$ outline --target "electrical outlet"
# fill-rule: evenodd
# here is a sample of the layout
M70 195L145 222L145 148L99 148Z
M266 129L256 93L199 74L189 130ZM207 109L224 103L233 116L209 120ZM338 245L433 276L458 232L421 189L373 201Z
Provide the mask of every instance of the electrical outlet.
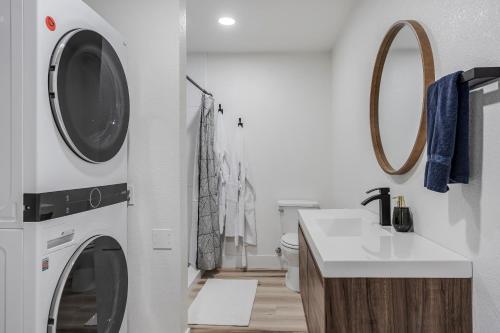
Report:
M158 250L171 250L172 248L172 230L170 229L153 229L152 232L152 241L153 249Z

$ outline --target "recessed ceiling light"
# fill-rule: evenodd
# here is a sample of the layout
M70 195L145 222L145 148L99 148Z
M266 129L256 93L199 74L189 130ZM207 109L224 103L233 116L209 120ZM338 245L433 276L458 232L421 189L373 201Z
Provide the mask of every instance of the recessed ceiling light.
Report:
M230 26L235 24L235 19L234 19L230 17L220 17L218 21L220 25Z

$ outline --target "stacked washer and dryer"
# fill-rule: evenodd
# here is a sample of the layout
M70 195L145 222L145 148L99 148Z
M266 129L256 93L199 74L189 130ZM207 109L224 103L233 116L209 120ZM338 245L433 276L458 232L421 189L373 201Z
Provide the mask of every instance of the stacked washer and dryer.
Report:
M0 4L0 36L9 48L0 52L2 76L0 83L2 103L0 119L0 147L3 158L0 167L0 272L0 309L0 333L85 332L127 332L126 308L128 284L127 253L127 135L129 119L129 96L125 70L125 44L122 37L102 18L80 0L2 0Z

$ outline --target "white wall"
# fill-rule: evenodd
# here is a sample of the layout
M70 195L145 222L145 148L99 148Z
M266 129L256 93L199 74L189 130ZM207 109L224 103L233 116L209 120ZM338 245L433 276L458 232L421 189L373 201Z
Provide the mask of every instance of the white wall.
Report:
M404 194L415 215L415 231L474 260L474 324L476 332L495 332L499 330L500 302L500 193L500 138L498 131L500 120L500 93L495 87L487 92L477 91L471 93L471 160L472 176L470 185L452 185L449 194L440 194L431 192L423 188L424 160L407 176L391 177L383 173L377 164L371 145L369 127L369 93L372 69L380 42L391 24L400 19L416 19L423 24L429 35L433 47L437 78L457 70L480 66L498 66L500 58L500 43L496 42L500 35L500 2L495 0L485 1L446 0L440 1L426 0L418 1L403 0L365 1L360 3L335 46L332 62L332 104L333 180L331 185L335 207L359 207L359 203L365 196L364 191L372 187L384 185L391 186L393 194Z
M129 282L128 319L129 332L184 332L186 326L187 274L186 248L187 238L185 203L181 198L185 198L185 165L182 157L185 132L179 130L185 128L185 81L184 77L185 59L185 11L184 0L148 0L144 1L124 0L86 0L122 33L127 41L129 52L128 71L131 105L129 160L129 183L135 186L135 206L129 208L128 228L129 232L128 243ZM152 232L153 228L167 228L173 230L172 251L152 250Z
M395 49L393 44L386 59L381 80L379 99L379 119L381 139L387 159L396 169L402 166L408 157L416 138L420 123L420 118L422 111L423 79L421 58L417 40L414 36L410 36L415 44L413 48ZM410 80L401 78L414 78ZM394 43L398 42L397 37ZM403 29L400 33L407 30Z
M223 105L228 138L232 137L237 125L237 117L243 117L249 161L255 181L258 243L257 247L249 250L249 267L280 268L280 262L274 253L281 235L277 205L278 199L307 199L318 200L324 206L331 206L332 162L330 152L332 148L331 125L330 75L331 71L329 53L265 53L219 54L188 54L187 73L214 94L216 102ZM188 122L188 129L196 119L193 114L199 101L199 94L188 84ZM238 261L231 244L227 244L224 260L225 267L237 265Z

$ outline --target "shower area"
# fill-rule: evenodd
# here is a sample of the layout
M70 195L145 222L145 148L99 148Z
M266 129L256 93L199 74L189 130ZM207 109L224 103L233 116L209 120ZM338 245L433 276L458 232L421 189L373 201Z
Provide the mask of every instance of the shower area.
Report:
M195 73L190 76L186 76L186 106L187 110L186 115L186 130L187 138L186 142L187 152L186 156L187 158L188 173L187 182L188 185L186 202L187 202L188 243L188 275L188 287L190 287L201 277L202 271L197 268L195 263L196 253L196 242L194 241L195 233L193 222L195 218L194 215L197 211L195 206L197 203L193 195L194 186L196 186L196 180L194 179L195 169L197 166L195 162L200 118L199 108L202 97L205 92L201 85L206 81L204 73Z
M256 250L257 236L255 207L256 193L246 153L244 113L239 105L231 102L233 96L239 96L239 93L227 88L225 80L212 79L215 73L207 69L208 55L201 53L188 54L186 85L186 147L187 185L187 192L188 256L188 287L202 274L194 267L209 271L222 267L243 268L248 267L248 253ZM207 78L210 72L211 83ZM214 90L220 92L218 97ZM224 78L224 73L218 78Z
M213 124L218 113L214 103L214 95L205 89L208 85L207 78L205 56L188 56L187 66L186 85L186 146L187 152L186 157L187 173L187 201L188 247L188 287L192 286L201 276L203 272L200 268L214 269L216 265L207 264L204 260L205 243L219 243L218 251L212 251L218 254L217 260L221 256L219 227L213 230L213 210L217 210L217 202L215 205L213 193L217 193L217 179L212 179L216 174L215 167L214 146L206 147L207 142L214 142L213 133L206 133L207 129L214 131ZM203 230L209 229L208 235L203 236ZM202 217L208 214L211 217ZM207 212L205 206L209 207ZM211 170L207 171L210 165Z

